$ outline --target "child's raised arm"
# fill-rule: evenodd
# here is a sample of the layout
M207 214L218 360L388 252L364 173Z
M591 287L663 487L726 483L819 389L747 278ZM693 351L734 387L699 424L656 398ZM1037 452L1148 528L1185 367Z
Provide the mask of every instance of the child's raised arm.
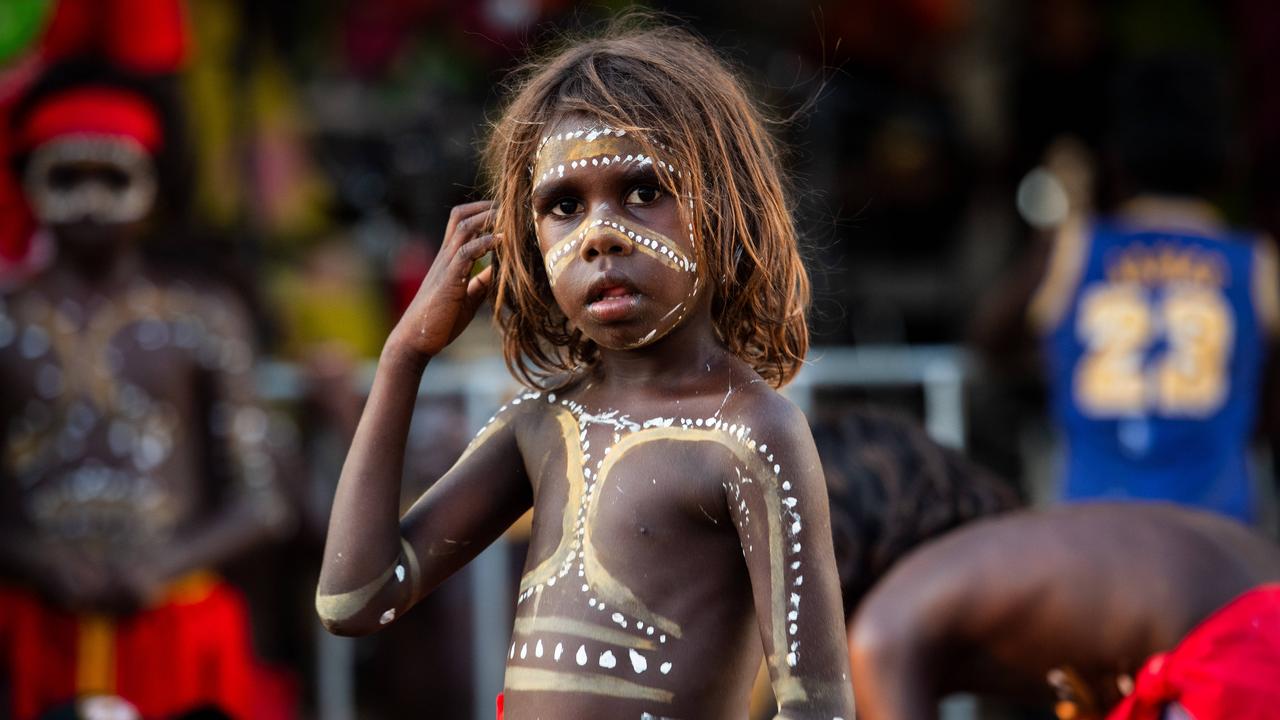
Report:
M779 710L778 718L853 718L853 703L842 605L835 562L826 488L818 455L803 414L783 397L776 395L757 409L743 437L754 441L749 458L744 456L726 486L726 500L740 539L747 564L765 656Z
M400 488L408 432L422 374L431 358L455 339L471 320L492 284L492 267L471 278L470 268L495 244L492 236L484 233L494 214L489 200L454 207L440 252L411 304L385 344L370 394L341 474L332 511L317 593L317 611L328 630L343 635L367 634L392 621L488 545L531 505L531 494L520 462L513 431L501 418L482 433L455 466L420 499L402 521L399 516Z

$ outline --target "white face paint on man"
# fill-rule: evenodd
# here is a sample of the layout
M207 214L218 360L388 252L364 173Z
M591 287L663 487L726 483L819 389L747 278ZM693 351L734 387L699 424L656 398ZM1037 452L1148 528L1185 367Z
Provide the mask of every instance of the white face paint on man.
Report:
M151 155L136 141L125 137L95 136L69 136L45 143L32 152L24 177L24 188L37 218L45 225L58 225L92 221L103 225L133 223L146 217L154 206L157 193L156 173Z

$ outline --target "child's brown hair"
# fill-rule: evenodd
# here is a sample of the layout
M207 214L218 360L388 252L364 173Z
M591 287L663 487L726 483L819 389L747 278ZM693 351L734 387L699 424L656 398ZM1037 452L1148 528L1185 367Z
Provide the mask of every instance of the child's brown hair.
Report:
M495 313L504 335L504 355L509 368L526 384L537 387L596 359L596 345L570 326L553 299L534 229L531 170L540 141L562 117L582 113L603 125L632 131L647 151L683 170L678 178L665 172L659 175L695 230L696 260L701 282L711 286L713 322L720 340L775 387L788 382L797 372L809 346L805 312L809 298L809 282L802 263L774 143L761 114L723 60L703 42L684 30L631 17L616 23L601 36L573 43L544 59L525 66L514 96L494 128L484 151L484 165L491 195L496 201L495 233L499 233Z

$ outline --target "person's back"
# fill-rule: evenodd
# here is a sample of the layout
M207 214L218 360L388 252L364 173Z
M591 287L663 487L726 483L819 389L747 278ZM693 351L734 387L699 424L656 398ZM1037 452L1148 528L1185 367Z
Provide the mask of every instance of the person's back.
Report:
M1238 523L1218 515L1159 503L1082 503L1041 511L1023 511L969 525L925 546L898 564L865 601L850 636L860 718L933 718L938 697L959 691L1049 702L1053 697L1047 676L1056 669L1076 679L1103 708L1118 700L1118 688L1151 654L1169 649L1209 614L1248 589L1280 578L1280 548Z
M1213 509L1248 522L1256 517L1254 492L1246 456L1256 416L1269 335L1280 319L1275 302L1275 260L1266 241L1229 230L1192 201L1145 199L1131 203L1124 214L1060 234L1055 251L1061 263L1078 262L1074 288L1056 312L1039 305L1053 413L1064 435L1066 449L1062 494L1067 499L1122 497L1166 500Z
M1280 326L1280 276L1271 239L1230 229L1205 199L1221 186L1226 173L1228 128L1221 84L1214 69L1195 60L1167 56L1136 65L1115 88L1110 131L1114 184L1126 199L1112 215L1092 219L1076 210L1059 229L1040 283L1026 313L1041 341L1054 416L1063 434L1065 463L1060 494L1067 499L1112 498L1161 499L1212 509L1248 522L1259 518L1247 454L1256 421L1269 349Z

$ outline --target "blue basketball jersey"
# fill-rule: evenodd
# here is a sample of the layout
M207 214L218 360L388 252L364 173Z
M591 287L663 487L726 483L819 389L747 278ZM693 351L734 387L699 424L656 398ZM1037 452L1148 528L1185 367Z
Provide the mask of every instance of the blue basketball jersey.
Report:
M1160 499L1207 508L1250 522L1255 519L1255 501L1247 454L1256 414L1271 317L1258 309L1258 265L1271 257L1253 237L1227 231L1157 229L1116 220L1084 225L1076 235L1071 272L1075 280L1049 325L1042 327L1053 412L1066 440L1063 492L1067 499L1104 498Z

